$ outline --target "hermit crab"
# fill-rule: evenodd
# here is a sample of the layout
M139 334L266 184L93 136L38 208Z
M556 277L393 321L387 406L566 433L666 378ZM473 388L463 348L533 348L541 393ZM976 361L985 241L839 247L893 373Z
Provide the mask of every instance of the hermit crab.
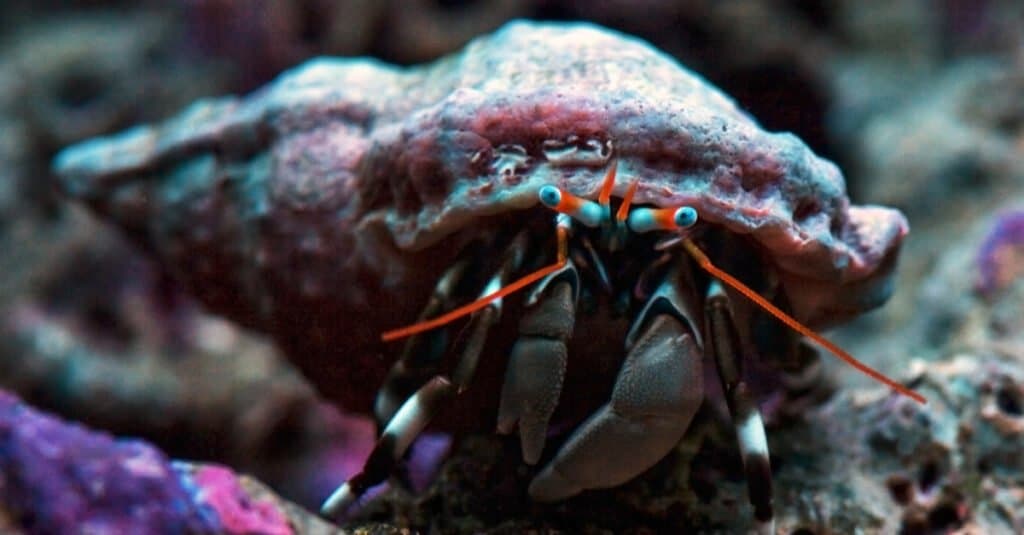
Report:
M751 499L760 528L771 529L772 503L767 440L748 370L752 364L775 367L790 385L806 381L815 360L798 341L805 335L900 392L922 398L856 361L809 329L839 323L884 303L891 291L891 275L907 225L899 211L849 204L840 172L792 135L765 132L716 88L643 42L589 25L516 22L431 65L402 69L367 60L318 59L299 67L251 96L200 101L176 119L68 148L54 162L64 190L136 238L212 310L270 334L322 393L350 410L375 415L384 431L364 470L327 499L323 512L337 515L371 485L384 480L427 423L446 429L518 431L524 461L544 464L527 491L536 500L551 501L627 481L660 459L682 438L706 393L705 370L716 368L745 463ZM574 430L555 453L545 446L551 428Z

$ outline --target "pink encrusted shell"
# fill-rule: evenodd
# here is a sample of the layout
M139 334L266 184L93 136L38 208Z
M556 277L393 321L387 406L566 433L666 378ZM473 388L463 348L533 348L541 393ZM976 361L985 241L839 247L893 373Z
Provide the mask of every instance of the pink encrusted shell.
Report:
M492 35L472 41L463 52L425 66L403 69L364 59L320 59L301 65L250 97L200 101L174 120L69 148L55 162L66 190L122 225L159 253L213 307L276 334L295 350L340 342L330 331L348 328L345 345L371 344L378 331L412 319L422 297L458 248L483 228L484 218L534 206L540 186L551 184L593 199L612 156L619 162L619 197L631 178L641 179L635 202L663 206L692 205L704 221L753 238L774 264L798 318L819 326L880 305L890 295L892 266L908 224L898 210L850 206L841 173L790 133L767 133L715 87L642 41L590 25L513 22ZM359 323L338 317L358 314Z

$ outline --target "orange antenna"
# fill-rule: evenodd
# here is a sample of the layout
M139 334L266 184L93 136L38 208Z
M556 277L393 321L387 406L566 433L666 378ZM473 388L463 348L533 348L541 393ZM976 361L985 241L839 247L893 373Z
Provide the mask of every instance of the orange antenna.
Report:
M604 182L600 191L598 200L600 205L606 208L610 203L611 194L615 184L617 169L617 160L613 160L611 166L606 174Z
M484 308L491 303L538 281L562 268L566 264L568 245L568 226L559 221L557 232L558 247L557 252L558 258L556 262L529 274L502 288L480 298L472 302L433 319L384 332L381 336L381 341L388 342L411 336L440 327Z
M897 392L908 397L922 404L926 404L927 400L920 394L902 385L878 371L861 362L844 350L790 316L775 306L738 280L714 265L710 260L688 237L682 240L683 247L697 262L702 268L716 278L730 286L771 314L796 332L816 342L845 362L863 373L888 386Z
M622 222L626 221L629 214L629 209L638 186L640 180L634 180L629 186L623 198L623 201L618 210L616 216L617 221Z

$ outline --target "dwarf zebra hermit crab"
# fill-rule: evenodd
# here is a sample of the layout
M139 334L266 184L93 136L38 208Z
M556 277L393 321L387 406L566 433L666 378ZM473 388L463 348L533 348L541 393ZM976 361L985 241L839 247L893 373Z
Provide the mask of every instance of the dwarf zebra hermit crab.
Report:
M792 134L765 132L723 92L642 41L591 25L512 22L494 34L472 41L460 55L407 69L365 59L320 58L297 67L250 96L200 100L173 119L69 147L53 163L64 191L125 231L213 312L270 335L326 399L388 425L364 471L327 502L327 512L341 510L369 484L383 478L429 419L446 432L518 431L525 461L541 463L547 428L577 428L529 489L537 499L550 500L627 480L663 455L685 431L704 394L718 389L701 371L717 367L751 476L751 496L758 518L771 518L766 449L756 403L755 364L778 370L784 386L807 381L816 361L771 314L801 334L839 323L883 304L891 293L894 268L908 224L893 208L851 205L841 173ZM420 315L418 325L386 334L387 339L409 335L401 352L379 334Z
M513 347L501 395L497 426L500 433L518 431L524 461L532 465L539 461L546 439L549 421L558 403L569 357L566 342L572 335L581 287L588 284L621 312L633 311L625 345L627 353L610 399L577 428L555 456L532 480L528 494L537 501L558 501L585 490L617 486L638 475L666 455L681 439L704 398L703 358L715 363L735 430L747 478L749 497L761 533L774 533L771 481L768 445L761 413L744 377L742 352L752 344L743 339L734 319L731 289L864 373L922 404L926 400L919 394L872 369L799 322L711 262L688 234L699 218L693 207L664 208L630 207L640 181L631 182L612 218L610 202L617 172L613 160L596 203L547 184L538 191L539 202L555 211L556 261L509 283L510 275L522 269L527 245L523 232L515 238L478 300L422 322L383 333L382 340L389 342L440 328L463 316L472 315L458 345L461 353L450 377L440 373L428 379L396 409L395 399L404 384L416 383L409 351L396 363L378 398L378 418L388 422L363 471L337 489L322 506L323 515L339 515L370 487L382 482L447 399L469 387L491 326L499 319L503 298L532 285L519 326L520 337ZM652 244L661 257L647 267L631 264L626 243L648 233L662 233L664 239ZM423 316L433 314L458 277L461 266L442 277ZM710 276L699 294L690 259Z

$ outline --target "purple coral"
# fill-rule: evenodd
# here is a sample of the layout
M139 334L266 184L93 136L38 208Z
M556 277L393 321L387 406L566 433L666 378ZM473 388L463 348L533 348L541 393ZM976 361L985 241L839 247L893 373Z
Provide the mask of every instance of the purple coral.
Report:
M28 533L233 533L292 534L288 518L271 501L252 500L242 489L236 476L227 469L208 466L192 471L187 465L171 463L164 454L144 441L131 439L116 439L107 434L65 422L27 406L10 394L0 391L0 506Z
M977 256L978 277L975 288L981 295L991 298L998 292L1005 289L1024 273L1024 210L1012 210L999 215L984 241Z
M178 476L162 453L146 443L136 440L117 440L106 434L93 432L77 425L71 425L27 407L10 394L0 392L0 494L4 504L29 533L67 533L73 529L99 533L130 533L164 531L168 533L215 532L217 526L203 517L179 482Z

